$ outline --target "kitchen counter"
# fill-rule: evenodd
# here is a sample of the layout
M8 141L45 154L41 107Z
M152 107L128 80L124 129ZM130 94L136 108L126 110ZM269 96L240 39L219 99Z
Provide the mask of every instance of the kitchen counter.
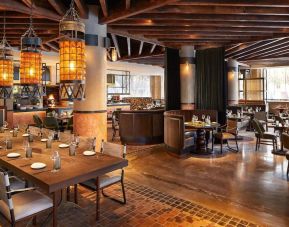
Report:
M32 112L45 111L48 109L46 108L40 108L38 109L30 109L22 110L18 109L12 111L15 113L22 112Z
M117 103L108 103L107 106L130 106L130 103L126 103L121 102Z

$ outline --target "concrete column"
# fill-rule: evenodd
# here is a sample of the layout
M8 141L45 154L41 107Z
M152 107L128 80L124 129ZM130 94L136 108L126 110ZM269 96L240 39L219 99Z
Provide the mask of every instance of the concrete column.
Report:
M181 95L181 109L194 109L195 107L195 55L195 51L194 46L183 46L180 51L179 53L180 57L180 73Z
M86 32L86 83L85 100L81 101L74 101L74 131L81 136L96 137L97 144L96 148L100 150L100 144L102 139L107 140L107 112L106 81L107 53L104 44L104 37L106 37L107 31L106 25L99 25L98 22L97 7L89 6L89 16L87 20L84 20Z
M238 88L238 63L236 60L230 59L229 59L227 63L228 69L228 73L227 77L228 79L228 105L231 105L238 104L239 99Z

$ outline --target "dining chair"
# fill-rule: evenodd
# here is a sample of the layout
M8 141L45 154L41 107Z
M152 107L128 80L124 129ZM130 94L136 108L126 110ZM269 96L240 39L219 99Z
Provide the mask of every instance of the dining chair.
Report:
M277 136L273 133L266 132L263 126L258 120L254 118L252 121L252 124L255 131L256 141L256 146L255 150L257 151L260 147L260 144L271 145L273 145L273 149L278 149L277 138Z
M112 136L112 140L113 142L115 138L117 133L119 130L119 124L118 117L119 111L114 111L112 114L112 126L113 132Z
M237 138L238 134L237 120L227 120L227 124L223 126L220 127L218 131L214 134L214 138L212 142L213 145L211 146L214 146L214 139L218 139L221 143L221 154L223 151L223 145L224 141L226 141L228 149L237 152L239 151L238 140ZM236 145L236 148L232 148L229 144L229 140L234 140Z
M289 134L285 133L284 132L281 136L282 144L283 144L283 148L288 149L286 150L289 150ZM285 155L287 160L288 160L287 171L287 178L289 174L289 151L288 151L287 151Z
M266 131L268 131L268 122L267 118L268 120L267 113L264 111L259 111L261 112L256 112L254 116L261 124L266 126Z
M67 122L66 129L66 130L70 130L71 133L73 133L73 117L70 117Z
M57 119L54 117L45 117L43 123L44 127L48 129L55 130L59 130L59 125Z
M41 119L38 115L34 114L36 115L33 115L33 120L35 124L36 127L41 128L43 127L43 123Z
M10 181L7 172L0 171L0 211L5 218L10 222L11 226L15 226L17 222L29 217L33 217L33 223L36 224L36 215L53 207L53 203L51 199L47 196L41 193L33 188L27 188L11 190Z

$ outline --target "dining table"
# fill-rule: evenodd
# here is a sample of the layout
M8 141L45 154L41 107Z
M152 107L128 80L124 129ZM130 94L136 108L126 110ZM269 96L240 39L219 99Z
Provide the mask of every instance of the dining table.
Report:
M62 197L62 191L73 185L92 179L95 179L96 187L99 183L99 177L110 172L126 167L128 164L128 160L103 154L97 152L92 156L86 156L82 153L89 148L85 142L80 142L80 143L75 156L69 156L69 148L61 148L58 146L64 142L62 141L52 141L52 148L46 149L46 142L41 142L41 137L35 137L33 142L29 144L32 148L32 158L25 158L25 153L23 147L23 141L27 137L22 137L21 133L16 137L10 137L9 132L4 133L0 133L0 141L8 137L12 139L12 149L0 148L0 166L12 171L15 174L20 176L26 180L32 183L46 193L51 195L53 203L52 216L53 222L53 226L57 227L57 210ZM53 166L52 153L57 150L59 152L61 159L61 168L57 171L53 171ZM46 167L36 170L31 168L31 164L38 162L46 164ZM96 220L98 220L99 214L99 201L96 195ZM10 158L6 156L12 152L16 152L20 154L20 157L16 158Z
M220 127L220 124L216 122L206 123L207 122L197 121L195 122L185 122L185 129L188 130L192 130L196 131L196 147L194 153L199 154L210 154L214 151L211 149L207 148L206 139L206 132L213 132L213 130L215 130Z
M289 128L289 125L285 124L282 125L280 122L279 125L274 124L274 131L278 131L279 132L280 142L280 149L275 150L275 149L272 150L272 154L280 155L284 156L286 155L286 151L284 150L282 138L282 133L284 132L288 132Z

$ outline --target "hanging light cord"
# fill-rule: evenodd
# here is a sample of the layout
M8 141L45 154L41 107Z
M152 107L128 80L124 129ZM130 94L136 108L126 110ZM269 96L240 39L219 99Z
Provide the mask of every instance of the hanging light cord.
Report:
M24 37L37 37L36 33L33 26L33 16L32 18L33 12L33 1L31 0L30 13L29 23L29 27L27 31L21 36Z
M1 54L2 56L0 57L5 57L6 51L8 49L12 48L8 42L6 38L6 13L4 10L3 27L3 35L2 39L0 43Z
M74 6L74 0L71 0L70 7L66 13L61 20L61 21L70 20L76 21L79 22L80 20L80 18L77 12L77 11Z

